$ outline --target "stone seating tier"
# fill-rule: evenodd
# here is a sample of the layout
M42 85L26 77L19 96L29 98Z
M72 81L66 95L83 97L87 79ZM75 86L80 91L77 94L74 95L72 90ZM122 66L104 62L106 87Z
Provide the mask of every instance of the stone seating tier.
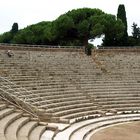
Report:
M138 103L139 99L140 83L140 71L139 73L140 65L140 57L137 52L115 53L99 53L95 54L91 57L87 56L80 52L65 52L57 51L53 52L41 51L26 51L14 50L15 55L11 58L7 57L2 49L0 52L0 74L14 84L12 84L6 81L6 82L1 81L1 88L6 91L30 104L31 104L39 108L42 108L49 112L52 112L55 117L55 115L61 118L68 118L72 119L78 116L86 115L91 114L96 110L108 110L115 109L130 108L139 107Z
M0 100L0 139L3 140L40 140L41 135L44 133L47 128L47 123L40 123L38 119L34 119L31 115L27 114L25 116L25 113L23 111L19 110L15 107L13 105L7 104L7 102Z

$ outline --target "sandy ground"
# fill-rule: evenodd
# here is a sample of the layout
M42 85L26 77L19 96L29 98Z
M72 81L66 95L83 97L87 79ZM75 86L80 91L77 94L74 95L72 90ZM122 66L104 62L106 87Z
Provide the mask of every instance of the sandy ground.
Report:
M91 140L140 140L140 122L132 122L134 123L129 123L117 125L103 129L99 131L93 135L92 136L90 139Z

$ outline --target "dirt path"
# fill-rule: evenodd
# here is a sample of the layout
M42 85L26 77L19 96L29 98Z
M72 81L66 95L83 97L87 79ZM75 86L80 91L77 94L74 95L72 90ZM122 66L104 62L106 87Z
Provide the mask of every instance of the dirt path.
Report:
M129 123L118 125L117 125L110 127L107 128L99 131L93 135L90 139L91 140L140 140L140 122L132 122L134 123Z

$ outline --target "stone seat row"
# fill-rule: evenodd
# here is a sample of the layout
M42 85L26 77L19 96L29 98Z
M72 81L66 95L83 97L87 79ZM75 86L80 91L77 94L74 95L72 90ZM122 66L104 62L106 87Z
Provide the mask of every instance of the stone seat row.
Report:
M140 118L139 114L123 114L119 115L111 116L106 116L93 119L89 120L85 120L85 121L73 124L71 128L69 128L63 132L61 133L60 134L62 135L59 135L59 132L54 139L54 140L58 140L65 136L65 137L66 140L73 140L77 139L82 140L89 140L94 133L99 129L102 128L107 128L105 127L110 126L115 124L119 124L119 123L121 124L126 122L126 124L129 120L131 122L135 121L139 121L140 119ZM66 137L65 135L67 133Z
M65 101L63 104L64 105L66 105ZM110 107L106 105L109 109ZM56 106L54 105L50 107ZM58 105L57 103L56 107ZM61 106L63 105L61 104L60 104ZM62 100L63 100L63 99L62 98ZM49 103L49 102L48 101L48 103ZM119 106L120 106L120 105L119 104Z
M8 105L5 101L0 101L0 139L3 140L40 140L41 135L44 133L47 128L47 124L46 123L42 123L37 119L35 119L28 114L24 115L26 114L22 111L17 109L13 106L12 105Z
M62 103L59 105L63 106L62 105L66 105L65 101L63 104ZM55 104L53 104L53 106L51 104L51 108L53 108L54 105L55 108ZM109 105L106 105L106 107L110 108ZM112 104L111 108L113 106ZM57 103L56 106L58 105ZM120 106L123 104L119 105ZM125 98L124 97L124 99L125 99ZM49 103L49 102L48 101L48 103ZM106 103L106 102L105 101L105 103ZM116 106L117 106L117 105L116 104Z

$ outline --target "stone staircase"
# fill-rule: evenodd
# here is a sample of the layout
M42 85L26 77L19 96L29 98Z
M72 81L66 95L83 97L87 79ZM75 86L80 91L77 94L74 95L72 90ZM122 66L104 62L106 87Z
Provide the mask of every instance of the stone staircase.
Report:
M12 105L9 104L5 101L4 100L0 100L0 140L40 140L41 135L44 133L47 128L47 123L41 122L36 118L34 118L30 115Z

